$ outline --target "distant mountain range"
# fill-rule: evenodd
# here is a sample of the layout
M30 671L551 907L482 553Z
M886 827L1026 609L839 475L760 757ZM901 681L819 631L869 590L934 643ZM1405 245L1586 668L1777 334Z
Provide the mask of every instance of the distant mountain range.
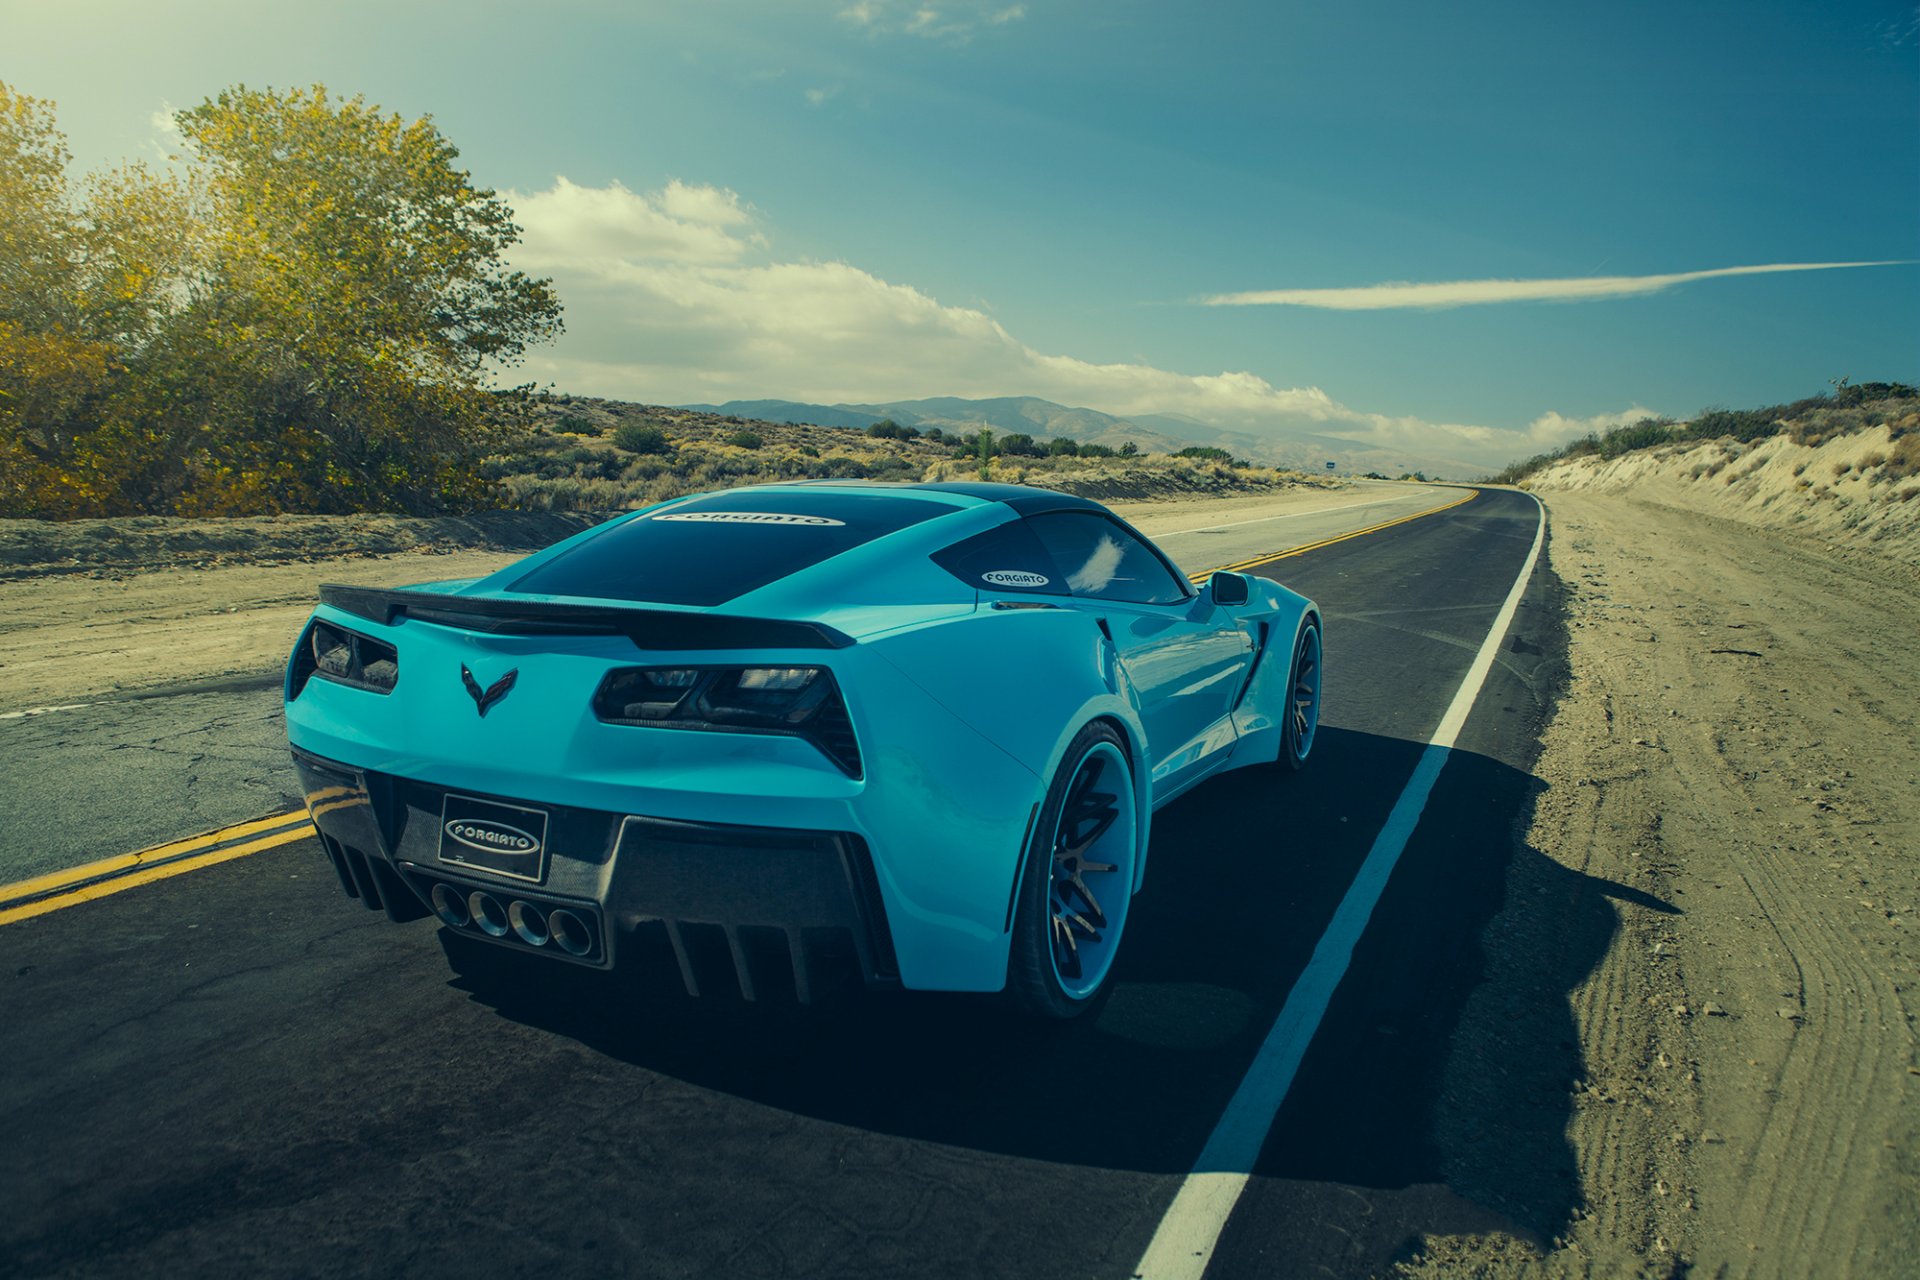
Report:
M1143 452L1173 452L1191 445L1213 446L1258 464L1322 472L1331 461L1338 473L1357 474L1374 471L1393 477L1416 470L1435 476L1466 477L1477 473L1473 468L1454 459L1365 446L1334 437L1291 432L1281 437L1221 429L1182 415L1141 415L1126 419L1088 408L1076 408L1033 397L965 398L937 397L899 402L825 405L781 400L737 400L719 404L688 404L677 408L777 422L864 429L884 419L923 430L936 427L950 434L992 429L996 434L1023 433L1042 441L1060 437L1117 448L1130 440Z

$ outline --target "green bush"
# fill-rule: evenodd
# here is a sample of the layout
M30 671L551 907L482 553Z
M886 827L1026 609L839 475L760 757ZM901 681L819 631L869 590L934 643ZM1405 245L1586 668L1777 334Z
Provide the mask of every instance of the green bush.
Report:
M1778 416L1770 409L1733 411L1715 407L1705 410L1690 423L1688 429L1691 436L1701 439L1713 439L1728 437L1744 443L1777 434L1779 430Z
M1669 419L1648 417L1634 423L1610 429L1598 441L1598 451L1603 458L1612 459L1629 452L1667 443L1676 437L1674 425Z
M585 417L573 414L562 415L555 425L555 430L581 435L598 437L601 433L601 427Z
M898 481L918 481L921 477L923 468L917 463L906 458L896 457L884 457L875 461L868 469L868 478L879 480Z
M732 433L726 437L726 444L745 449L754 450L760 449L763 445L763 439L758 433L747 430L740 430Z
M1869 401L1920 397L1920 389L1907 384L1894 382L1872 382L1853 384L1845 377L1833 381L1835 387L1833 402L1840 407L1853 407Z
M656 428L639 424L626 424L616 430L613 440L616 447L629 453L644 454L665 454L672 451L672 446L665 434Z

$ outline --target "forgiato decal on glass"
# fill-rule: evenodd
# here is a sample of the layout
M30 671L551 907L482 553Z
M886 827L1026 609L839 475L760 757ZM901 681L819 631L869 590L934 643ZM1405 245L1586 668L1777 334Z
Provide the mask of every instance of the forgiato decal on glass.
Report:
M982 581L995 586L1033 588L1047 585L1052 581L1048 576L1034 572L1019 570L993 570L980 574Z
M740 523L766 525L828 526L843 527L845 522L827 517L781 513L718 511L665 512L649 518L658 521L671 521L717 523Z

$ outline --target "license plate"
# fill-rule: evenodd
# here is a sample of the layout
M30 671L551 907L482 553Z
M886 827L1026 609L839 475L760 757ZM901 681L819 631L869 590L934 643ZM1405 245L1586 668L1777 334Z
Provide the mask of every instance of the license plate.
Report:
M438 856L439 862L536 883L543 881L547 859L548 812L474 797L450 794L444 797Z

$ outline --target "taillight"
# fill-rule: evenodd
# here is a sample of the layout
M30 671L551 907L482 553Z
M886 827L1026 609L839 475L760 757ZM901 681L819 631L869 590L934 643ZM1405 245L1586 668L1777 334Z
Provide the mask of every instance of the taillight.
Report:
M382 694L388 694L398 682L398 657L396 648L389 643L316 619L309 626L297 645L290 661L286 695L289 701L298 696L310 678L318 677L342 684Z
M862 765L844 700L831 672L818 666L786 667L688 667L615 669L604 678L592 702L595 715L604 722L623 725L798 736L810 742L851 778L861 776Z

